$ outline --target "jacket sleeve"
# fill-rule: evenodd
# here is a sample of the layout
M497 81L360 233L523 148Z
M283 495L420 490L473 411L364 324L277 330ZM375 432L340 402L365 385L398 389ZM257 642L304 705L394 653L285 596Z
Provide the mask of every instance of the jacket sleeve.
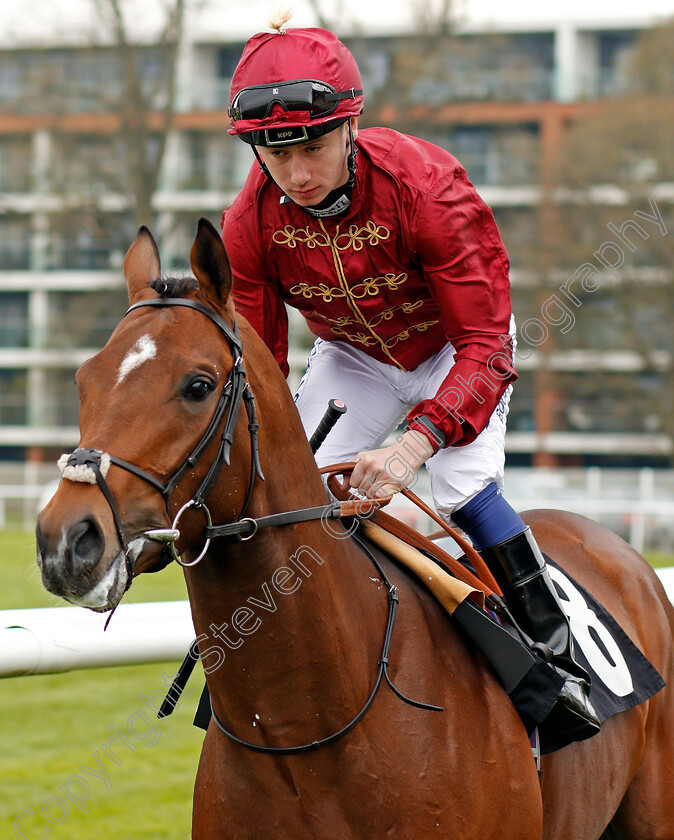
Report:
M249 322L271 351L285 376L289 374L288 355L288 323L286 310L277 284L274 279L269 277L264 263L262 246L254 247L259 237L245 217L237 215L232 207L222 213L222 237L231 265L233 277L232 295L237 313L241 315Z
M462 168L440 176L415 214L415 245L429 288L441 311L447 338L456 350L454 361L435 396L416 405L408 415L409 425L428 436L435 447L467 445L483 431L510 382L517 378L513 365L513 340L510 333L511 307L507 256L491 211L478 195Z

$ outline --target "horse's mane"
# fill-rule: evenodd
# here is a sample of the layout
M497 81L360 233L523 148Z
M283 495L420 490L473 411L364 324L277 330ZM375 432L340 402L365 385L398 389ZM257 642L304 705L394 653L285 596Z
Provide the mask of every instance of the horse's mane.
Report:
M198 290L198 282L193 276L186 276L184 277L163 277L152 280L151 287L163 297L172 298L178 298L183 297L190 292Z

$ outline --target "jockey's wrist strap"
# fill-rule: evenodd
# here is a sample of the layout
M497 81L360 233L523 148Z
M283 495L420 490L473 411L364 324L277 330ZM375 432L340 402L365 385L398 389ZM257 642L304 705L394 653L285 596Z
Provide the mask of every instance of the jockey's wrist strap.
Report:
M418 415L411 420L408 427L423 434L432 443L434 454L440 449L444 447L446 442L446 437L443 431L437 426L425 415Z

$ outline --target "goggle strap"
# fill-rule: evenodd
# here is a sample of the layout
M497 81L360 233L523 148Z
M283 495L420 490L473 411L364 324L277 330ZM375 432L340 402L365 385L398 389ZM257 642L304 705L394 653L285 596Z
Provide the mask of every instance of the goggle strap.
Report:
M355 98L363 94L363 89L357 89L351 88L347 90L333 93L329 93L325 95L325 100L330 102Z

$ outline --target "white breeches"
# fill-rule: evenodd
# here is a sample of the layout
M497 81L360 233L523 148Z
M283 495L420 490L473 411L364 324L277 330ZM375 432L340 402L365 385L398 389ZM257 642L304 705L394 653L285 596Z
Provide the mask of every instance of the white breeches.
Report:
M344 342L317 339L309 358L307 370L299 385L295 399L307 436L312 434L324 413L330 398L342 400L348 409L331 431L315 456L319 466L353 460L358 452L380 448L414 405L435 395L453 363L455 351L451 343L412 371L402 371L395 367L375 360L360 350ZM449 521L453 510L458 509L493 481L502 490L503 484L506 418L511 390L509 386L483 432L469 445L441 449L426 462L435 506L441 516Z

